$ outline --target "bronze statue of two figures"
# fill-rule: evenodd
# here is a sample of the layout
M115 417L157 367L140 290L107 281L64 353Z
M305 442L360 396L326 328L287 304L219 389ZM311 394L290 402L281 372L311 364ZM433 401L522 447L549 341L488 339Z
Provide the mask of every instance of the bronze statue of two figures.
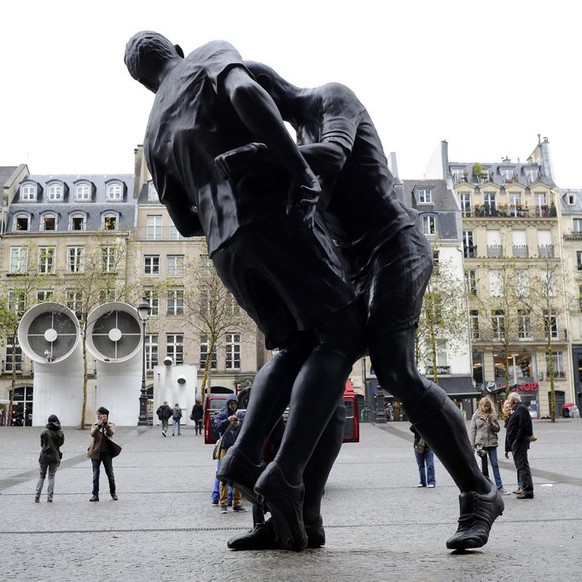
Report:
M459 487L460 513L458 529L446 543L449 549L462 550L481 547L487 542L491 526L505 508L499 492L478 468L463 420L443 390L418 373L414 359L415 333L425 288L432 270L432 253L413 212L397 197L379 136L364 106L349 88L336 82L309 89L297 88L265 64L247 61L226 41L211 41L185 56L181 48L156 32L142 31L130 38L124 56L130 75L156 94L144 138L144 154L159 196L182 236L205 235L209 254L222 281L263 332L269 348L279 347L278 354L257 372L240 436L222 461L217 477L234 483L247 497L270 514L270 518L228 544L234 549L281 548L295 550L326 544L320 503L325 483L342 443L345 415L342 396L346 380L356 359L367 351L380 383L402 402L412 423L429 444ZM288 405L291 412L275 456L266 464L262 457L263 444ZM285 120L296 130L297 140L291 139Z

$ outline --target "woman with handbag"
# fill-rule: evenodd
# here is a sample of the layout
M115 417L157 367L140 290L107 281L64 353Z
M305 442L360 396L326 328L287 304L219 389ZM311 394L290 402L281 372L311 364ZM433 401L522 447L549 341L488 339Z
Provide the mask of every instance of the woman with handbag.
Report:
M121 451L121 447L112 440L116 428L114 423L108 421L109 411L104 407L100 407L97 411L97 421L92 425L91 430L92 443L88 449L88 457L92 460L93 476L93 485L92 496L89 501L94 502L99 502L99 489L100 467L102 462L108 479L110 493L112 500L118 500L113 469L112 459L118 455Z
M482 467L487 467L487 463L486 459L488 456L490 462L496 486L500 494L505 495L509 494L503 486L499 470L497 450L498 444L498 435L500 427L493 403L489 397L484 397L479 400L478 409L472 416L469 433L470 442L476 452L484 461ZM483 473L488 476L485 472L484 468Z

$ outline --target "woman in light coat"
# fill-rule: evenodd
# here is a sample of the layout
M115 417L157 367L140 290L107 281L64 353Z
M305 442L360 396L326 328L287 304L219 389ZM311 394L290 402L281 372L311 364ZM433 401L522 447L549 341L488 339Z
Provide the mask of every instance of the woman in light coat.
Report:
M500 427L493 403L489 397L483 397L479 402L478 409L472 417L469 434L471 444L477 453L488 456L490 461L497 489L503 495L509 494L503 486L499 470L497 450L498 444L498 435Z

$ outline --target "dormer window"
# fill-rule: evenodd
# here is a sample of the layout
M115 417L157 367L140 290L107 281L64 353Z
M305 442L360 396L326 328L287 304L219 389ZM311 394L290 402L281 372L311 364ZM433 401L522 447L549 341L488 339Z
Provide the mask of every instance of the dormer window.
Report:
M121 201L123 197L123 188L121 182L113 182L107 185L106 198L109 201Z
M55 231L57 228L57 218L56 214L52 213L48 213L41 216L41 230L46 231Z
M28 231L30 227L30 216L27 214L17 214L14 219L14 226L13 231L16 232L24 231Z
M84 231L86 228L86 215L82 213L75 213L70 216L69 230L74 231Z
M114 213L105 213L102 218L102 229L111 231L112 230L117 230L118 224L118 215Z
M80 183L75 186L75 201L91 201L91 187L89 183Z
M157 191L152 181L151 180L148 184L147 201L153 203L155 203L159 201L159 199Z
M21 186L21 193L20 197L22 201L35 201L37 198L37 185L30 183Z
M64 197L64 189L62 184L58 183L53 183L48 186L47 195L47 201L63 201Z
M417 199L419 204L433 204L433 196L431 188L418 188L416 192L417 192Z

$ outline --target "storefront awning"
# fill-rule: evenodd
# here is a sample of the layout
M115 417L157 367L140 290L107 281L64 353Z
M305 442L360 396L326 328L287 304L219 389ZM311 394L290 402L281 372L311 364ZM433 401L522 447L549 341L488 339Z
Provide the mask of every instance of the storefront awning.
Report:
M482 394L474 387L473 379L469 376L465 376L461 377L442 377L438 379L438 385L446 392L449 397L458 398L479 398Z

